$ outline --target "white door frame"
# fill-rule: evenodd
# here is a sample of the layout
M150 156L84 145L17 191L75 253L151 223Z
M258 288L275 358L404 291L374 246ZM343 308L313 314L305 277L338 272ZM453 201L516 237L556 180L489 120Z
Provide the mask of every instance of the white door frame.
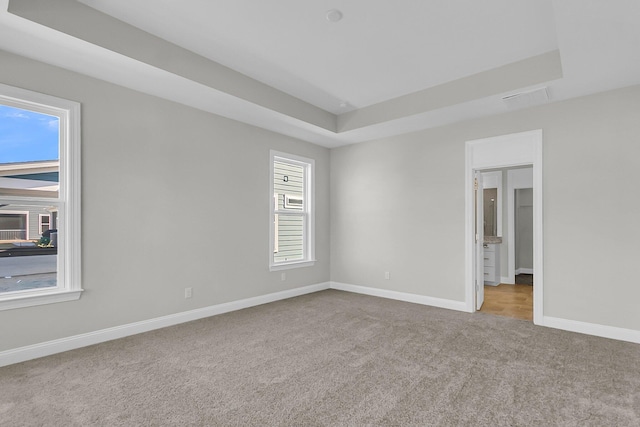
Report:
M480 310L484 300L484 247L483 243L484 237L484 205L483 194L484 190L483 183L483 174L479 171L474 171L475 213L475 234L474 238L475 246L474 250L475 260L475 277L474 281L475 285L475 304L476 310Z
M542 129L525 132L475 140L466 142L465 169L465 304L467 312L474 312L476 304L475 275L474 267L475 245L474 221L475 217L474 206L474 190L473 185L474 171L481 170L529 165L533 166L533 198L534 210L533 214L534 252L534 269L535 285L533 289L533 323L542 326L543 318L543 255L542 162Z

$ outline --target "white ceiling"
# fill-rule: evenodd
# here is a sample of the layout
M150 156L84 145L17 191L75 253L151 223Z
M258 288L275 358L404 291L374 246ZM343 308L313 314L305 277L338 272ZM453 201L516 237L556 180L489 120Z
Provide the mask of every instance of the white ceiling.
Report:
M551 0L458 0L436 1L414 0L351 0L317 1L284 0L272 1L240 0L192 0L188 1L154 0L80 0L84 3L135 26L336 114L343 112L339 105L346 100L352 108L360 108L557 49ZM326 19L326 12L333 7L342 10L344 18L334 24Z
M200 108L265 128L330 147L427 128L466 119L507 111L502 96L547 85L552 102L601 91L640 83L640 1L634 0L399 0L392 2L385 0L79 0L85 4L155 36L261 82L254 92L262 91L266 85L276 89L270 103L224 86L219 75L204 66L200 77L188 76L145 58L143 53L130 53L131 45L145 46L133 36L126 40L115 28L111 42L100 43L87 34L90 29L46 22L54 7L70 11L73 0L48 0L49 11L37 10L44 3L33 0L0 0L0 48ZM562 75L520 87L496 88L494 93L464 97L419 111L408 107L418 99L428 103L431 91L510 64L557 50L560 54ZM8 13L6 4L33 3L32 11ZM278 92L306 101L286 110ZM327 11L337 7L345 17L335 24L324 18ZM359 125L341 132L339 123L356 116L363 119ZM293 110L307 110L305 117ZM117 69L126 70L126 74L112 72ZM333 120L335 125L321 124Z

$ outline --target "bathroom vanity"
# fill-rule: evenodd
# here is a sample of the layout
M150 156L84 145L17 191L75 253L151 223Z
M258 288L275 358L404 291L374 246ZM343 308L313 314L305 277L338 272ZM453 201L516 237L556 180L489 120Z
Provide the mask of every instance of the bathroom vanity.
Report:
M501 238L495 238L486 239L483 245L484 251L484 284L487 285L497 286L500 282L500 254Z

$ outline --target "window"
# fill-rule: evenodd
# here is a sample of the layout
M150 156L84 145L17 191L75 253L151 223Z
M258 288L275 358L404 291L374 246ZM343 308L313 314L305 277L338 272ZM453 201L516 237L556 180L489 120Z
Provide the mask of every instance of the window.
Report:
M315 261L314 250L314 160L288 154L271 151L271 158L270 191L273 196L270 215L270 261L269 265L271 271L313 265Z
M0 84L0 200L0 272L0 310L78 299L81 293L80 270L80 107L78 103Z
M24 240L28 239L28 226L27 228L29 212L19 212L6 209L7 206L3 206L0 210L0 242L19 240ZM3 245L0 243L0 247Z
M39 234L41 235L46 231L50 229L50 221L51 215L47 214L39 214Z

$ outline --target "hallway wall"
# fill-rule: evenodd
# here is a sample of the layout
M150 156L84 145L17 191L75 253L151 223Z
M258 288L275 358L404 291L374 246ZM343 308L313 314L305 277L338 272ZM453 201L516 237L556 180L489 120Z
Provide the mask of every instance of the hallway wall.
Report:
M514 221L515 237L515 267L517 275L519 269L533 269L533 189L517 189L515 192L515 207L514 211L515 215Z

